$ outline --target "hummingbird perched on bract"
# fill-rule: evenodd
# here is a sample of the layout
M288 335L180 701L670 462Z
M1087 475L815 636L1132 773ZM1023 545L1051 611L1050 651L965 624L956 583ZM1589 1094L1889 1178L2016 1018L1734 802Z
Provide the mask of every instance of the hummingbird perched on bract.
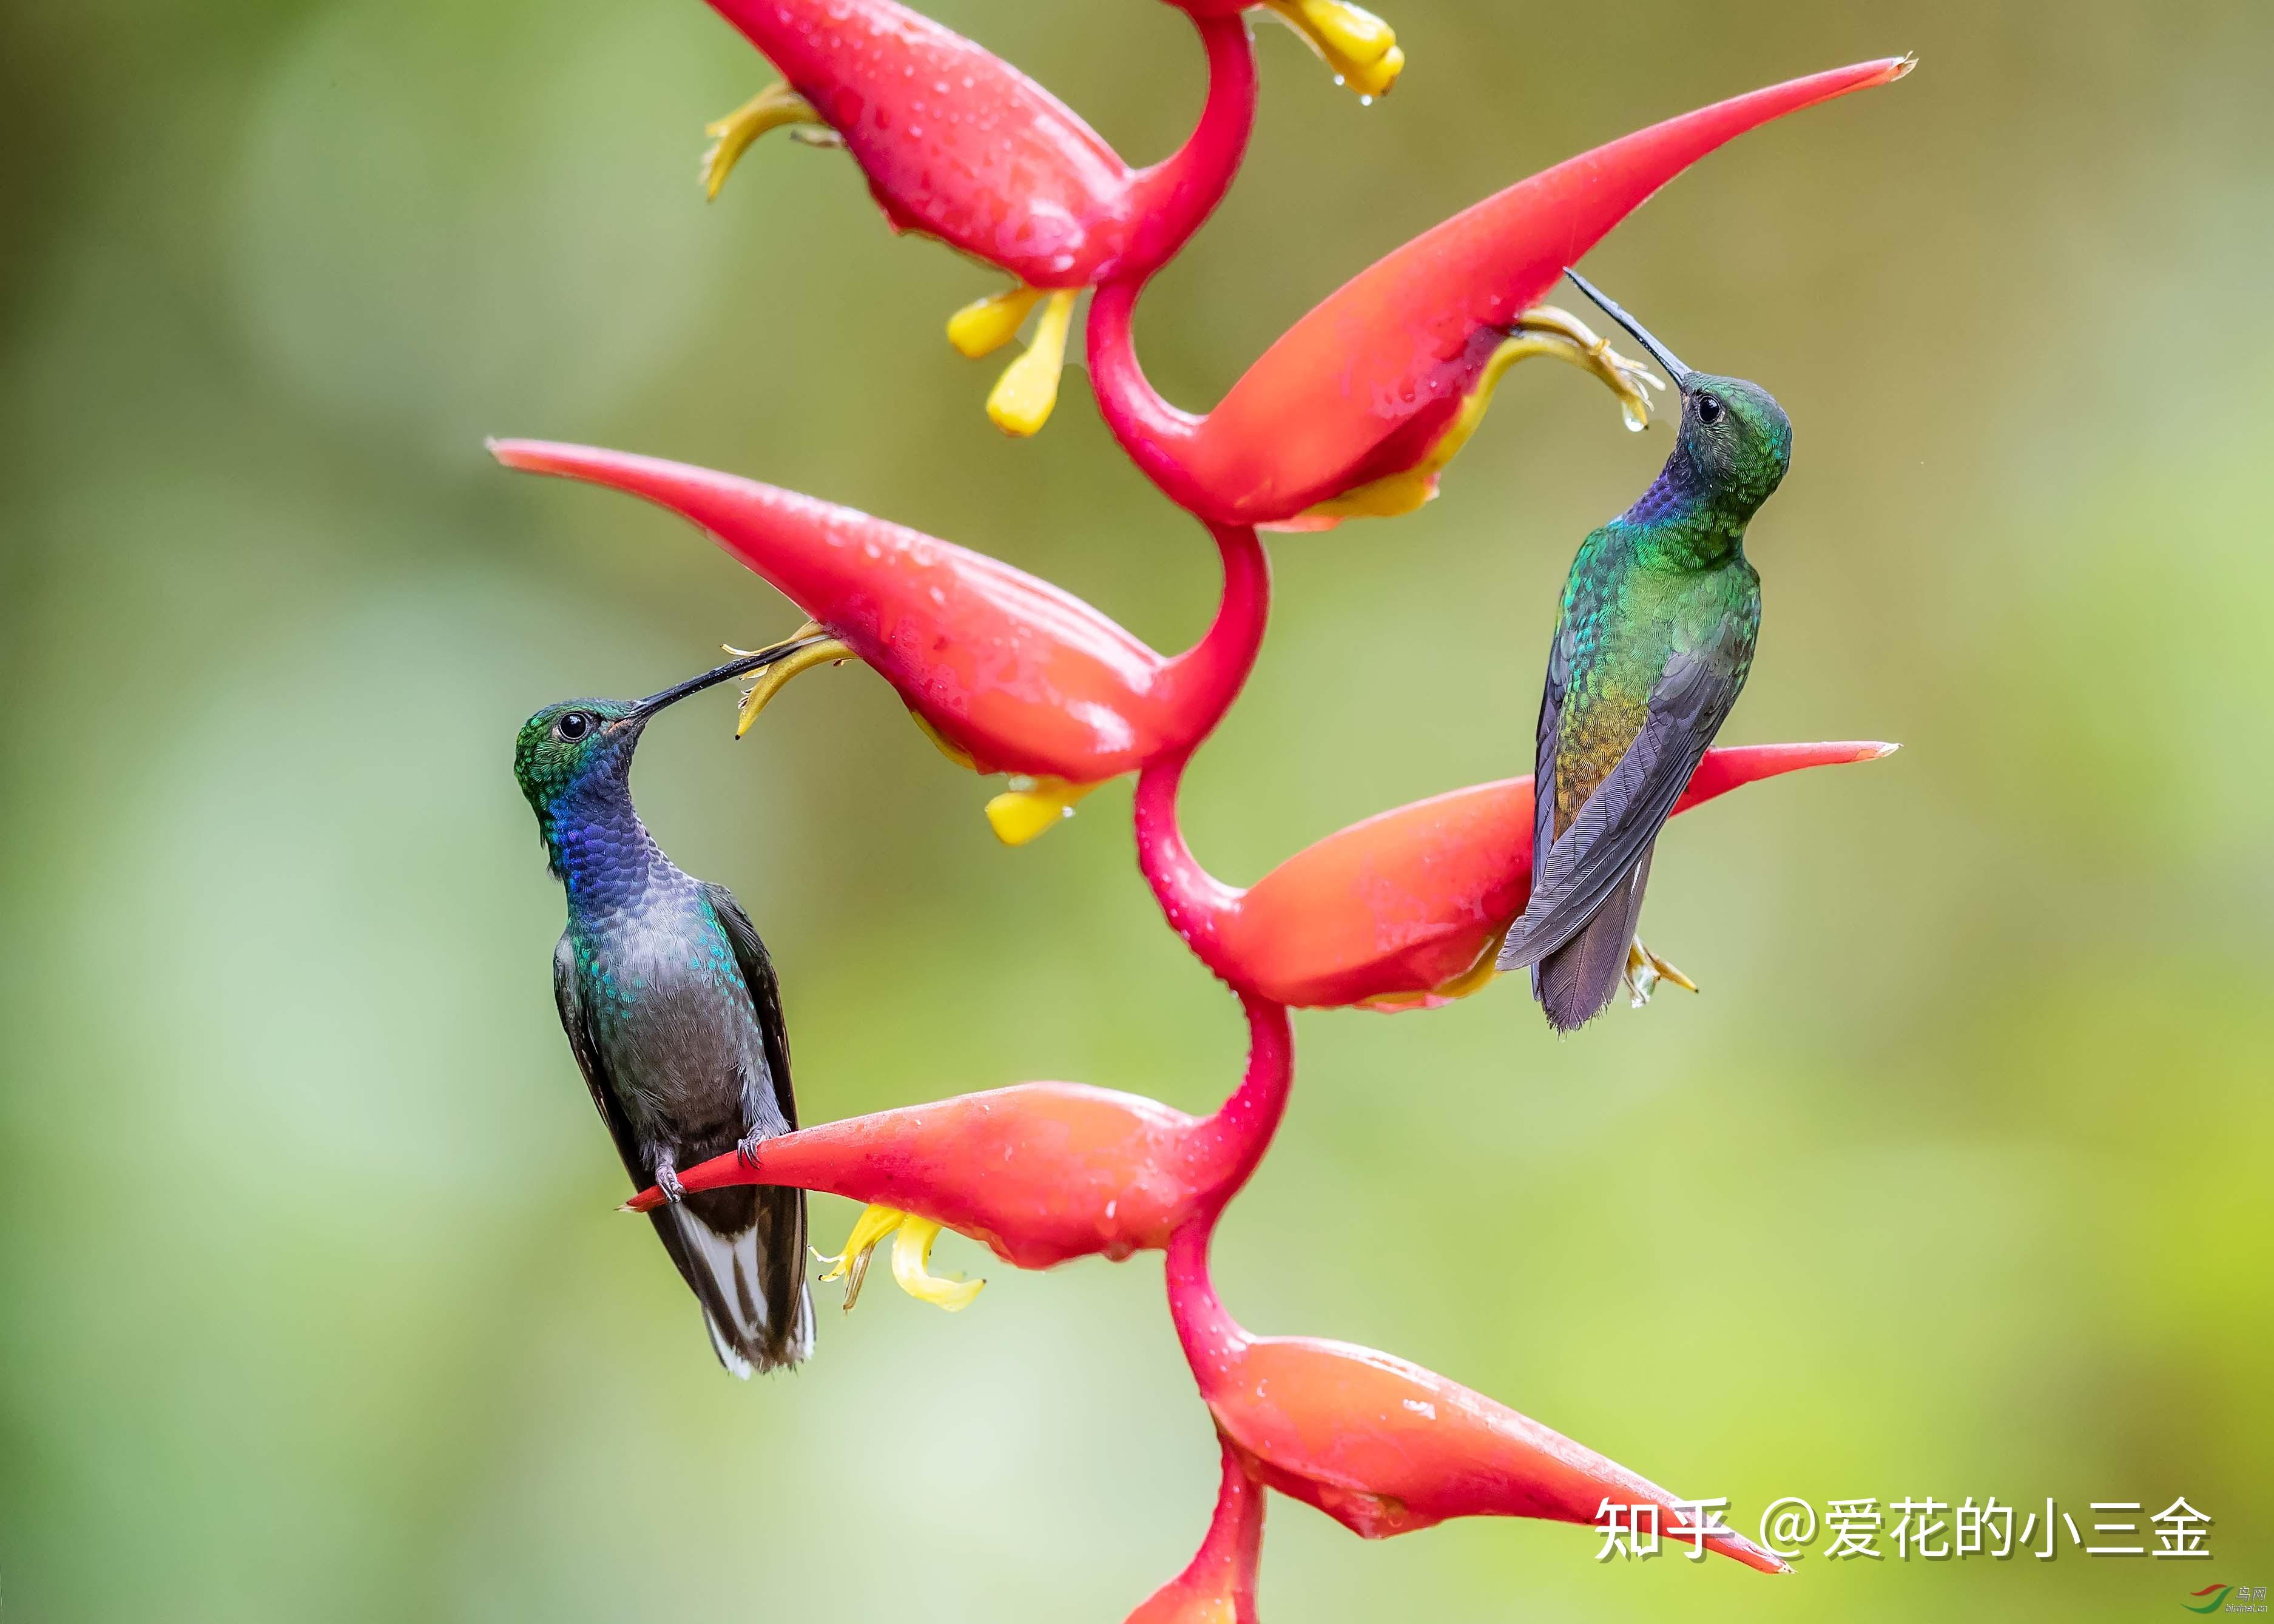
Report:
M553 957L555 998L569 1045L636 1190L657 1185L669 1200L651 1216L660 1241L700 1303L719 1361L738 1377L800 1361L811 1351L814 1320L804 1279L807 1221L803 1190L745 1185L690 1194L681 1188L676 1169L795 1129L798 1122L777 977L763 942L731 891L687 876L663 853L634 808L628 781L633 756L647 722L675 702L793 653L806 639L738 659L636 703L588 699L548 705L523 724L516 746L515 775L537 816L551 871L566 888L568 921Z
M1574 270L1569 278L1651 354L1679 389L1683 410L1675 446L1654 483L1632 507L1585 539L1568 576L1549 658L1536 737L1533 873L1530 899L1496 959L1499 970L1531 966L1534 996L1558 1032L1570 1032L1602 1011L1630 974L1639 1002L1661 971L1684 981L1642 948L1635 935L1656 837L1737 698L1750 671L1760 617L1759 577L1742 550L1748 522L1778 486L1790 463L1791 423L1775 400L1751 381L1696 372Z

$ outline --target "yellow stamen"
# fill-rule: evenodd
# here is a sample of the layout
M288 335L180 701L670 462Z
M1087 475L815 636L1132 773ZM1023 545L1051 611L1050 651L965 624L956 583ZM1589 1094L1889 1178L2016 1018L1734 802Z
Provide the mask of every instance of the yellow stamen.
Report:
M871 1254L877 1245L896 1230L907 1214L898 1210L873 1203L862 1210L840 1254L822 1259L833 1266L820 1278L824 1283L841 1278L848 1279L843 1309L849 1313L858 1298Z
M891 1266L896 1282L911 1296L953 1312L968 1306L983 1287L985 1281L966 1281L960 1276L935 1276L927 1270L930 1251L941 1230L940 1223L874 1202L863 1209L839 1256L821 1259L833 1266L821 1278L824 1282L847 1278L846 1312L855 1305L872 1252L886 1237L896 1236Z
M1003 432L1017 437L1031 436L1045 425L1054 408L1064 363L1066 339L1076 298L1075 289L1054 291L1046 296L1032 343L1003 373L987 402L988 416Z
M1395 33L1382 19L1346 0L1263 0L1264 4L1306 41L1334 72L1337 80L1367 100L1385 94L1392 87L1405 62L1404 53L1397 45Z
M1674 965L1654 955L1638 936L1630 944L1624 977L1631 996L1631 1006L1638 1009L1645 1006L1661 980L1696 994L1699 989L1697 984Z
M762 668L742 700L738 715L736 738L745 735L764 709L788 681L818 665L839 663L859 657L842 641L833 637L796 650L773 665ZM799 639L825 630L817 622L809 620L794 636ZM727 652L738 656L752 652L727 645Z
M1645 366L1619 355L1576 317L1554 306L1539 306L1525 312L1514 334L1496 347L1454 418L1421 461L1410 469L1371 481L1309 509L1304 518L1330 520L1355 517L1389 517L1414 511L1436 495L1439 476L1476 432L1505 372L1517 362L1538 356L1558 359L1593 374L1615 394L1629 427L1639 430L1648 423L1649 403L1644 386L1666 387Z
M1045 297L1043 290L1021 284L975 301L957 311L948 320L946 331L950 343L967 358L980 359L1012 342L1036 304Z
M894 1245L891 1265L895 1281L907 1294L953 1313L968 1306L984 1287L985 1280L969 1281L960 1275L939 1276L928 1272L930 1251L943 1227L936 1222L911 1215L902 1222Z
M702 177L707 199L714 199L736 162L753 142L773 129L794 125L817 126L836 136L812 105L785 84L778 81L732 113L706 125L706 133L714 139L702 158Z
M1098 786L1095 784L1073 784L1058 778L1014 776L1011 779L1011 789L991 799L984 810L997 838L1007 846L1016 846L1029 843L1073 814L1074 806Z

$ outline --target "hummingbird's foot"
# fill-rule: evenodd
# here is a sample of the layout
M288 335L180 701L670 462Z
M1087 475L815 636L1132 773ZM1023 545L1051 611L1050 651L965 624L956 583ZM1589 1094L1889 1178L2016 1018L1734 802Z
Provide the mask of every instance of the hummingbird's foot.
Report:
M1001 843L1016 847L1030 842L1073 815L1076 804L1098 786L1095 784L1075 784L1056 778L1012 775L1007 791L990 799L985 809L990 825Z
M1654 955L1638 936L1630 945L1624 978L1631 1000L1631 1008L1645 1007L1661 980L1695 994L1698 986L1679 968Z
M1638 432L1648 425L1650 411L1647 388L1668 387L1646 365L1620 355L1576 316L1555 306L1541 305L1525 310L1492 353L1454 417L1419 461L1408 469L1382 476L1308 509L1297 520L1277 528L1310 529L1354 517L1390 517L1415 511L1436 495L1441 475L1480 425L1502 377L1516 363L1539 356L1557 359L1594 375L1617 396L1627 427Z
M804 672L825 664L837 664L859 658L853 650L815 621L809 620L786 643L802 644L780 660L758 671L751 687L744 693L737 716L736 738L745 735L764 709L789 681ZM725 645L725 652L740 657L757 652Z
M761 136L776 128L799 125L793 137L809 146L842 147L842 138L802 96L779 81L728 115L705 126L713 144L703 154L701 175L707 198L715 199L727 177L745 150Z
M757 1172L759 1166L759 1147L767 1136L756 1130L736 1144L736 1154L741 1163L748 1171Z
M654 1184L667 1204L677 1205L685 1199L686 1191L671 1160L659 1160L655 1171Z
M1001 431L1014 437L1029 437L1043 428L1054 409L1064 365L1068 332L1077 297L1076 289L1049 291L1022 284L966 305L951 317L946 330L950 343L967 357L980 359L1013 341L1030 312L1039 304L1043 308L1030 346L1002 373L986 404L990 417Z
M895 1281L907 1294L952 1312L968 1306L983 1287L985 1280L969 1281L960 1275L937 1277L928 1271L930 1252L943 1227L938 1222L872 1202L859 1216L840 1255L821 1259L832 1266L821 1278L825 1282L842 1278L847 1281L844 1308L848 1313L856 1303L872 1252L888 1237L895 1237L891 1266Z

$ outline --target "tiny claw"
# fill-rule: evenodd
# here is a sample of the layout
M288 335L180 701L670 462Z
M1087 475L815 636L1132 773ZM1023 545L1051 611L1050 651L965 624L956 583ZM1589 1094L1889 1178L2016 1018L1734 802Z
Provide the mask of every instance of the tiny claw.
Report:
M686 1194L685 1189L674 1167L667 1162L658 1166L654 1176L655 1184L666 1204L678 1205L684 1200Z
M1695 994L1699 990L1697 983L1675 966L1653 954L1638 936L1630 944L1624 979L1631 997L1631 1008L1645 1008L1661 980Z
M701 160L701 177L707 199L714 199L736 162L754 141L773 129L789 125L817 125L831 137L838 137L810 103L782 82L777 82L726 117L708 123L704 132L714 139ZM833 141L825 139L809 139L809 145L841 145L841 136Z
M1068 331L1077 296L1073 289L1048 293L1030 346L1002 374L986 402L988 414L998 428L1010 436L1024 438L1038 432L1054 410L1064 364Z
M986 816L998 838L1005 846L1019 846L1030 842L1073 815L1075 805L1098 786L1094 784L1073 784L1057 778L1031 778L1021 775L1010 778L1011 788L987 802Z
M945 330L951 344L967 358L980 359L1013 341L1032 309L1046 297L1044 291L1021 283L1002 292L976 300L957 311L949 320Z

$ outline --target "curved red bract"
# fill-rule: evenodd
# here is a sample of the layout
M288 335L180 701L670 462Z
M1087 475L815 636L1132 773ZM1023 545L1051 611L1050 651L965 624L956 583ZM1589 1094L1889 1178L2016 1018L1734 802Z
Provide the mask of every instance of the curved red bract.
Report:
M1081 289L1115 275L1146 274L1172 256L1220 199L1246 149L1255 100L1254 57L1245 23L1236 15L1194 15L1209 56L1211 90L1198 128L1178 154L1146 169L1133 169L1073 110L1034 80L974 42L892 0L711 0L713 9L744 34L841 136L893 229L932 236L1039 289Z
M1141 1249L1162 1249L1177 1228L1216 1207L1244 1181L1278 1124L1291 1076L1291 1041L1284 1009L1250 1000L1251 1051L1244 1083L1216 1112L1197 1118L1141 1096L1062 1082L1035 1082L877 1113L788 1133L761 1143L753 1163L731 1152L681 1172L684 1188L696 1192L738 1184L791 1184L913 1213L977 1239L1013 1266L1037 1270L1091 1254L1121 1259ZM653 1211L662 1200L651 1187L629 1204L636 1211Z
M1220 716L1253 665L1268 599L1268 571L1252 530L1216 530L1228 575L1223 610L1208 636L1182 655L1162 656L1081 598L997 559L847 508L692 465L586 447L508 440L491 447L507 467L576 477L644 498L687 518L861 655L940 736L969 756L981 771L1051 776L1082 784L1101 782L1191 746Z
M1792 80L1683 114L1575 157L1488 198L1382 258L1329 296L1269 347L1210 413L1195 416L1167 405L1149 387L1136 359L1130 323L1140 287L1126 280L1101 291L1092 307L1089 354L1101 410L1124 449L1178 506L1218 523L1270 525L1299 521L1319 504L1423 462L1449 428L1509 327L1621 220L1690 164L1739 135L1791 111L1901 77L1909 59L1886 58Z
M1445 1001L1438 992L1477 966L1529 900L1534 837L1530 776L1457 790L1376 815L1306 846L1246 889L1224 884L1202 869L1184 842L1174 812L1182 758L1171 758L1141 777L1136 804L1140 861L1176 928L1203 962L1234 989L1299 1007L1417 1008ZM1746 784L1810 767L1880 760L1894 748L1878 741L1721 747L1709 751L1675 809L1676 815Z

